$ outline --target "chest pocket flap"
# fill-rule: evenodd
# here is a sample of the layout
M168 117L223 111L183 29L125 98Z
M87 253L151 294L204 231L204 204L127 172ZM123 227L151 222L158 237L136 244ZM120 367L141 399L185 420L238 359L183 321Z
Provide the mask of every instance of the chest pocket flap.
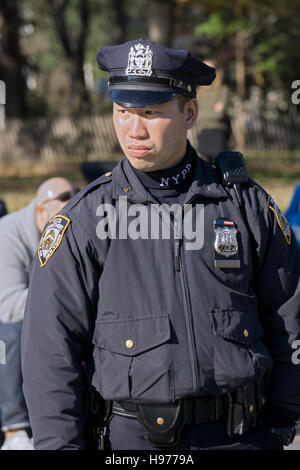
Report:
M251 345L263 336L264 332L260 323L258 315L255 310L248 310L240 311L232 309L221 310L216 309L212 311L212 319L213 329L215 334L229 340L246 345Z
M112 321L100 321L96 322L95 330L93 339L93 343L100 348L128 356L134 356L156 347L170 340L171 335L169 318L168 314L163 316L135 319Z

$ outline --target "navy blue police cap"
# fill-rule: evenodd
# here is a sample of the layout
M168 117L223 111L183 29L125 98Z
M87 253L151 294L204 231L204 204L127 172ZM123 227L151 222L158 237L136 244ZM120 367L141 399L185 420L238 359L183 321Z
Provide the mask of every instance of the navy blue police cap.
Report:
M191 55L188 50L177 50L165 47L143 38L139 38L119 45L101 47L96 56L99 69L110 72L108 84L108 93L112 101L127 107L144 107L169 101L179 94L192 98L196 97L197 86L210 85L216 77L215 69L207 65Z

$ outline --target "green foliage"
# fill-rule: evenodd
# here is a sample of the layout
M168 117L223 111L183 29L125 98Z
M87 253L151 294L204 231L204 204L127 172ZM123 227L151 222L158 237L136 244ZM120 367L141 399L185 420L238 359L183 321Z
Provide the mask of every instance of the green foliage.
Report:
M240 32L244 34L245 59L247 86L255 84L264 89L281 87L289 91L291 82L300 77L299 47L300 43L300 0L275 0L261 0L257 2L250 0L235 0L231 2L219 0L175 0L174 45L189 44L189 40L196 54L204 53L220 60L225 66L225 76L230 76L230 84L234 85L236 78L234 71L237 49L239 45L237 39ZM31 0L19 0L22 25L20 39L22 52L26 59L28 71L34 71L37 78L37 90L30 92L30 101L34 114L39 108L43 113L47 105L46 112L61 112L52 93L56 93L58 104L65 95L64 90L69 79L62 80L63 73L67 76L67 63L65 53L55 27L54 20L49 1ZM106 73L99 70L95 58L97 52L102 45L114 44L119 41L122 32L126 40L148 36L148 20L151 3L146 0L86 0L90 9L90 24L83 61L91 66L95 82L107 77ZM68 0L65 19L71 42L74 46L80 27L80 0ZM125 24L120 24L120 11L123 7ZM67 114L69 104L64 102L61 106ZM194 31L193 38L190 31ZM56 2L63 0L52 0Z
M233 35L239 27L239 22L235 21L228 22L226 17L226 13L221 11L209 15L207 20L201 24L195 27L195 34L201 36L206 36L208 39L213 40L218 44L225 39Z
M228 3L217 0L203 0L205 17L204 21L195 27L194 31L196 35L207 41L212 51L219 49L220 55L228 53L228 50L233 49L233 59L235 59L236 48L239 44L237 35L242 32L245 39L244 49L248 81L249 80L265 88L272 87L280 87L288 89L292 81L300 76L300 64L297 58L300 41L300 0L292 0L288 3L280 0L275 3L268 0L262 0L255 2L244 0L238 0Z

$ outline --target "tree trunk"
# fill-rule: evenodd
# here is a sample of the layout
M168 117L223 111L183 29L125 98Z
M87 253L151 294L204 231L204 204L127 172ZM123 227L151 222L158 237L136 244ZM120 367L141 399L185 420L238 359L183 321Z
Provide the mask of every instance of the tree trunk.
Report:
M85 83L83 68L83 62L79 61L77 57L70 57L67 62L67 69L71 85L70 90L70 109L71 113L85 112L89 112L90 108L90 98L88 92L86 88Z
M27 117L27 110L26 93L27 89L26 82L23 72L25 60L20 51L19 31L20 23L18 0L1 0L0 7L0 31L1 35L0 44L0 79L4 81L6 85L6 117Z
M71 84L71 108L72 112L88 112L90 109L90 98L86 87L83 70L86 42L89 29L90 12L89 7L89 0L80 0L78 14L80 18L80 28L76 40L71 40L71 34L67 27L65 19L65 11L69 4L69 0L48 0L49 5L52 9L53 16L56 28L66 57L68 66L68 70Z
M245 102L246 98L246 58L248 39L248 33L242 28L237 31L235 38L235 54L236 62L235 64L236 74L237 94L239 98L239 108L237 114L237 121L236 139L237 147L239 151L243 152L245 147L246 118ZM235 11L237 19L243 18L243 11L241 5L237 4Z
M113 0L113 8L115 12L115 20L116 30L115 39L115 43L118 44L126 42L127 36L127 31L128 19L125 8L124 1L125 0Z
M246 53L247 35L244 30L239 30L236 35L236 73L237 93L239 97L242 102L246 99L246 63L245 65Z
M147 14L148 20L148 35L150 40L158 43L165 46L170 47L172 46L172 42L174 22L174 18L175 0L149 0L147 4L148 6L148 10Z

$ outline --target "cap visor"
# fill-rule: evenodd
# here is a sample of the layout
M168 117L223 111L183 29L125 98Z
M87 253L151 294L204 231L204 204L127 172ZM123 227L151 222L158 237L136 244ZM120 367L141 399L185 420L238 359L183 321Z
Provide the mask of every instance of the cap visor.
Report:
M153 91L131 90L115 90L110 91L110 97L111 101L126 107L130 107L135 108L144 107L162 103L172 100L178 94L171 92L157 92Z

